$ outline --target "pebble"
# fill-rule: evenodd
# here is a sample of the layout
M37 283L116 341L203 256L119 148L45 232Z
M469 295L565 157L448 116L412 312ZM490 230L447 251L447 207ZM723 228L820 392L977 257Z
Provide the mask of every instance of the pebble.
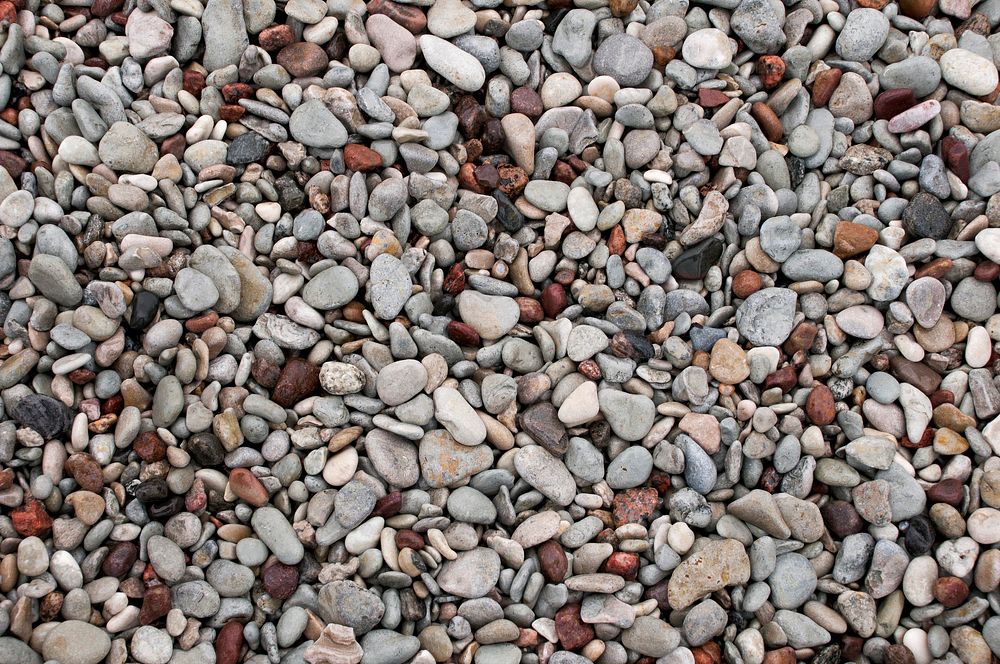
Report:
M96 664L102 661L111 649L112 643L107 633L100 628L79 620L67 620L56 625L48 631L42 644L42 654L45 659L72 664Z
M0 502L5 506L0 564L0 651L15 664L258 662L550 664L719 664L986 662L1000 651L1000 624L991 615L1000 573L999 393L993 381L1000 265L1000 147L993 3L961 0L791 4L754 0L542 3L274 0L94 3L0 3L5 28L0 57L0 391Z
M943 78L951 85L963 91L975 96L987 95L995 89L999 83L997 68L993 62L971 51L961 48L952 48L943 53L939 61Z

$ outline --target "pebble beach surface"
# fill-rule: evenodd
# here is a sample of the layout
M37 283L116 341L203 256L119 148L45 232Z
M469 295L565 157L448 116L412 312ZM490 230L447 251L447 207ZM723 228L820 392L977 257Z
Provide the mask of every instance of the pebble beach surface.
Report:
M1000 658L1000 322L997 283L1000 272L1000 0L138 0L0 0L0 660L2 664L988 664Z

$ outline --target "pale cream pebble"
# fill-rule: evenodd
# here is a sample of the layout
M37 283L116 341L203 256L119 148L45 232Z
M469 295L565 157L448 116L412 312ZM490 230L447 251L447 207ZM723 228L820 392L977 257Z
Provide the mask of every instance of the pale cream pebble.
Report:
M672 549L681 555L685 555L691 548L694 544L695 536L690 527L685 522L679 522L671 525L667 535L667 542Z

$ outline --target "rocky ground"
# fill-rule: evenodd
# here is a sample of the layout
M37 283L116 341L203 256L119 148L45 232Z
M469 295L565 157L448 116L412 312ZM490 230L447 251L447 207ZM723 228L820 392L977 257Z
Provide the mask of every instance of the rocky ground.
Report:
M999 0L575 0L370 0L0 0L0 660L6 664L445 664L989 664L1000 655L1000 321L996 283L1000 272Z

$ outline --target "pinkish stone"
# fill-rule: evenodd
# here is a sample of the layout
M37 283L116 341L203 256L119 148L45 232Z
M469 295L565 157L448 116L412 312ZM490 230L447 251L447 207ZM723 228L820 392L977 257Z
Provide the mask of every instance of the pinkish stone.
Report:
M915 130L940 114L941 110L940 104L937 100L931 99L920 103L896 115L889 121L888 126L889 131L895 133L907 133Z

